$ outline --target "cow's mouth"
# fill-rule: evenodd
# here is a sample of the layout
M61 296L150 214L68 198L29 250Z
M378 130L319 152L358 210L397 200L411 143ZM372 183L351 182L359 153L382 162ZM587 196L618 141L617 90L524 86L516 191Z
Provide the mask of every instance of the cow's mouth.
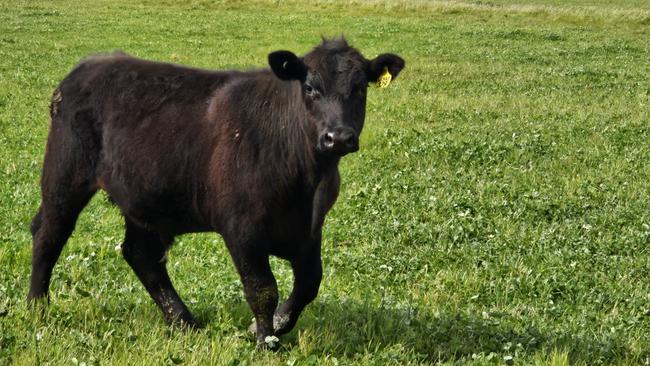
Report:
M355 152L359 150L359 142L358 137L355 131L349 128L338 128L322 133L319 139L318 150L323 153L341 156L343 156L349 153Z

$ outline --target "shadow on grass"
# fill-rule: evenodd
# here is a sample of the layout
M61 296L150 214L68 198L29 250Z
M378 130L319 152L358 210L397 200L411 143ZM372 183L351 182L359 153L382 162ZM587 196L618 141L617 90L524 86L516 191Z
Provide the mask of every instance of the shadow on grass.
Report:
M527 327L523 319L506 314L466 314L450 311L439 311L392 304L376 305L349 301L338 302L330 298L321 298L311 304L301 318L293 331L280 338L286 352L299 347L303 353L353 359L370 355L378 362L393 363L403 361L414 361L430 363L472 359L473 355L485 358L492 353L495 361L507 355L526 359L550 353L555 350L564 350L569 352L569 363L600 364L611 364L623 362L631 364L643 364L650 356L650 350L633 351L623 335L595 339L571 334L571 327L545 332L533 327ZM232 299L222 302L200 303L191 310L202 327L199 332L207 331L209 336L224 334L246 333L252 316L245 301ZM147 307L142 304L122 304L118 308L96 309L114 319L113 323L127 322ZM83 323L84 313L56 307L48 317L56 326L69 327ZM0 336L0 347L11 350L17 337L9 335ZM114 326L110 322L100 321L93 331L98 334ZM162 327L163 321L155 307L150 303L147 316L158 319ZM24 310L16 320L23 318L25 328L32 323ZM11 321L10 317L0 319L0 325ZM250 336L251 348L255 340Z
M620 338L609 338L605 341L577 337L567 333L545 334L532 327L519 326L523 321L506 314L477 315L437 312L406 307L375 306L350 302L317 301L310 306L293 331L281 338L282 343L289 349L297 346L300 337L305 337L313 352L349 358L369 353L386 357L405 357L429 362L448 361L471 358L475 355L488 358L491 352L500 359L507 355L528 358L538 353L549 353L556 349L569 351L569 363L609 364L624 360L634 363L642 363L650 354L632 352ZM233 317L243 327L248 325L251 313L241 316L242 308L238 307Z

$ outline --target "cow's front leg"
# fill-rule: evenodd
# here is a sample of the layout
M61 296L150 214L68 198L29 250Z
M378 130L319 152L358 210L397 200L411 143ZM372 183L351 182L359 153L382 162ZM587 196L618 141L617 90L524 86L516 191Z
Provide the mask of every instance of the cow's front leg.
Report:
M293 289L288 299L283 303L279 307L275 312L273 319L274 334L278 336L289 332L295 325L300 315L306 306L315 299L318 293L322 277L322 269L320 251L320 240L313 243L306 255L291 261L294 277L294 284ZM256 332L257 323L255 322L248 328L252 333Z
M322 268L320 254L320 250L315 250L307 256L299 260L292 261L292 267L294 275L294 286L292 292L289 297L276 311L274 317L274 329L276 335L284 334L290 331L295 325L304 308L315 299L318 293L322 277Z
M273 315L278 303L278 297L277 284L270 267L268 253L262 249L262 244L249 242L247 243L232 243L228 245L230 252L243 284L246 299L255 317L255 321L258 326L255 333L257 342L257 347L261 349L270 348L276 348L278 344L268 337L274 336L273 323Z

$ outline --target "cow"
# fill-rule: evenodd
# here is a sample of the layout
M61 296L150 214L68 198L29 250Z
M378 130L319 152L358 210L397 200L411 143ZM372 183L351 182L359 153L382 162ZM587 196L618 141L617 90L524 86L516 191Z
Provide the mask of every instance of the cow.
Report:
M286 49L268 54L269 68L243 71L213 71L139 59L120 52L92 56L81 61L55 89L50 106L51 121L41 177L42 202L30 226L33 238L31 279L28 302L47 298L52 270L84 207L98 190L103 190L124 215L125 235L121 248L123 256L171 325L196 326L194 318L175 290L166 270L167 253L177 235L193 232L217 232L222 236L242 283L246 300L255 318L250 330L254 332L259 349L272 347L274 338L291 330L305 307L317 296L322 276L321 245L323 220L337 198L340 184L338 165L342 156L357 151L365 116L368 83L380 82L385 85L397 76L406 64L400 56L386 52L369 61L343 38L326 39L301 58ZM287 300L278 307L278 289L268 260L271 255L290 261L294 276L293 289Z

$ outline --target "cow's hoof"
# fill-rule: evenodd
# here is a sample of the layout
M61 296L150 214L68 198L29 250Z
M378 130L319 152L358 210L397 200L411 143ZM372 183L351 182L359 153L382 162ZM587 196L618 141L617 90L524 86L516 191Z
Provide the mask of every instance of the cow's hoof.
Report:
M204 327L193 319L190 320L182 320L176 324L182 329L187 330L198 330L203 328Z
M290 322L290 316L287 314L275 314L273 319L273 323L274 331L275 335L280 335L284 334L288 332L292 329L295 324Z
M276 314L273 318L273 324L274 332L275 336L284 334L291 330L292 326L291 327L289 315L280 315ZM256 335L257 329L255 320L253 320L251 324L248 328L248 330L251 334Z
M275 351L279 349L280 345L279 338L275 335L270 335L263 338L257 337L257 328L256 321L253 320L252 324L248 328L249 333L250 333L257 338L257 342L256 347L257 350L266 350Z
M256 349L262 351L275 351L279 350L280 346L280 343L278 337L274 336L266 336L263 340L259 339L257 341Z
M34 297L28 296L27 301L27 308L41 318L44 318L46 315L47 306L49 305L49 296Z
M165 319L170 326L179 328L183 330L195 330L201 328L200 324L196 322L192 316L188 314L182 314L179 316L173 317L169 317Z
M28 306L31 307L44 307L48 305L50 300L49 295L45 294L33 294L30 292L27 297L26 301Z

